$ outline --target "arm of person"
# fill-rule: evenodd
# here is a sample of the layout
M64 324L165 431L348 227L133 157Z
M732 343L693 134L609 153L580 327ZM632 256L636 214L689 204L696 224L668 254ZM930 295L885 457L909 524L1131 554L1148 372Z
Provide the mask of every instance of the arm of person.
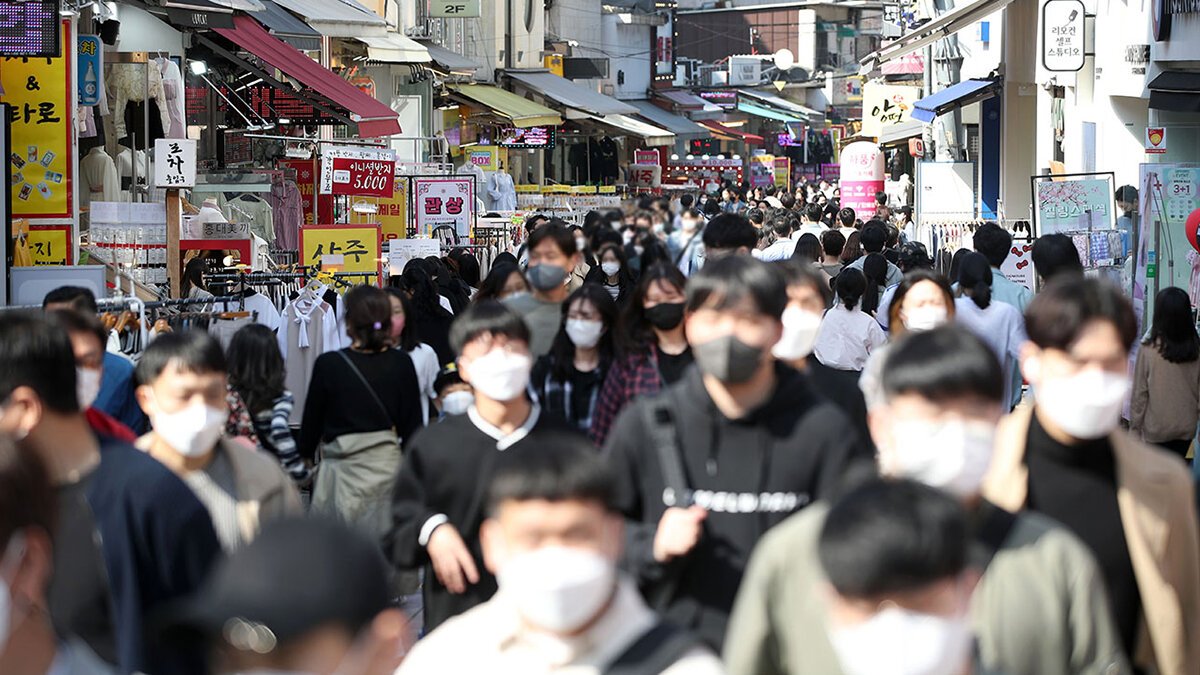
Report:
M314 364L301 422L300 440L298 449L300 457L310 460L314 459L323 438L325 417L331 401L327 387L329 377L333 374L328 366L329 361L322 354Z
M847 433L833 430L854 429L853 425L842 412L827 402L820 409L819 416L822 421L823 438L814 439L816 447L822 448L819 453L821 461L814 485L815 493L811 496L813 500L832 498L841 487L848 471L861 469L865 466L873 469L873 451L866 439L860 438L858 433Z
M1137 437L1141 439L1149 396L1148 383L1149 368L1146 350L1155 348L1153 346L1143 344L1139 346L1135 364L1129 412L1130 431Z

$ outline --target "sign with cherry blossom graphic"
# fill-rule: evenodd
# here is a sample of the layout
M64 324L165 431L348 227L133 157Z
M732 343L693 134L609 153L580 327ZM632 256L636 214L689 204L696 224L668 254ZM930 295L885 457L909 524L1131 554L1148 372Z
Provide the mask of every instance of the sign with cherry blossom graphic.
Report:
M435 228L442 226L451 226L459 237L469 236L473 221L475 201L475 186L473 177L413 177L412 182L413 207L418 233L422 236L430 236Z
M1008 256L1000 268L1001 273L1008 279L1032 291L1035 291L1035 272L1032 262L1032 241L1027 239L1014 239Z
M1046 180L1036 183L1035 191L1039 230L1041 234L1109 230L1115 229L1115 216L1114 191L1111 180L1106 178L1086 178L1082 179Z

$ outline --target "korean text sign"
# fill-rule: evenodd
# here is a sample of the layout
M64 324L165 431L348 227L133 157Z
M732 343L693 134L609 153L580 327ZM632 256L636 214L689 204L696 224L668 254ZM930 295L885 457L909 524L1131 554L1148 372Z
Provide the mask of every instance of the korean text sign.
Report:
M884 170L882 153L876 144L864 141L859 141L846 146L841 153L839 184L841 191L841 206L854 209L857 216L865 221L875 213L875 194L884 189Z
M356 147L326 147L322 152L321 171L319 189L321 195L334 194L334 159L348 159L372 161L395 162L396 156L393 150L378 148Z
M28 244L32 259L35 265L68 265L73 263L71 248L69 244L71 236L71 225L56 225L54 226L31 226L28 232Z
M332 162L333 170L332 194L359 196L392 197L395 171L395 161L340 158L334 158Z
M458 236L468 236L473 223L475 194L474 179L469 177L413 177L412 184L413 204L417 229L421 235L430 236L433 230L440 226L452 226Z
M71 140L72 134L72 98L77 95L70 87L75 56L68 21L62 21L60 27L63 33L63 55L55 58L6 57L0 63L0 79L4 93L2 101L11 105L11 200L13 217L67 218L73 217Z
M342 272L367 272L378 273L380 269L380 230L378 225L307 225L300 228L300 243L302 264L315 268L320 266L325 256L343 256Z
M884 128L904 122L912 121L911 114L914 104L920 97L920 89L916 87L898 86L867 83L864 87L862 112L863 111L862 135L879 137Z
M1084 35L1085 31L1085 5L1079 0L1048 0L1042 7L1042 56L1044 69L1054 72L1075 72L1083 68L1085 61Z
M1110 180L1103 178L1054 181L1050 180L1038 182L1036 188L1036 204L1040 234L1060 233L1069 231L1106 230L1115 229L1114 202L1114 191Z
M196 140L165 138L155 140L155 186L162 188L171 188L194 187L196 171Z
M393 194L388 198L382 198L378 200L378 207L377 218L381 226L382 236L385 241L405 238L407 234L408 218L407 181L401 178L394 181Z

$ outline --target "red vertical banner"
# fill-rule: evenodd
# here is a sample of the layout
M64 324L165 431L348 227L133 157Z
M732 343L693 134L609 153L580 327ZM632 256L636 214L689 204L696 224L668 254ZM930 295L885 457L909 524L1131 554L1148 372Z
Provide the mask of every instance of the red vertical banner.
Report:
M316 190L316 159L283 159L277 161L277 167L283 170L293 169L297 172L295 181L301 196L303 212L303 225L316 225L316 206L315 202Z

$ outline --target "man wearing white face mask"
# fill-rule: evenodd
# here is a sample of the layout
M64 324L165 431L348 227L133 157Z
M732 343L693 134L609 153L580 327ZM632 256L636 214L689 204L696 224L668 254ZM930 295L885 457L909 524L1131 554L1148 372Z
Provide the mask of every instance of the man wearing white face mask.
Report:
M1053 279L1031 303L1025 317L1029 340L1021 350L1021 371L1035 389L1035 406L1020 408L1002 422L997 434L996 455L982 493L1007 510L1031 509L1051 516L1079 535L1095 554L1104 576L1121 638L1136 667L1166 675L1195 675L1200 667L1200 546L1193 481L1184 465L1168 452L1145 444L1117 428L1129 391L1129 351L1137 336L1137 322L1130 303L1117 287L1078 276L1062 275Z
M97 434L127 443L133 443L137 437L129 428L94 405L100 390L103 373L106 332L99 320L93 315L66 309L48 311L48 318L63 327L69 335L76 360L77 386L77 397L88 423Z
M223 548L229 552L254 539L262 522L303 510L293 483L274 460L242 444L221 437L227 417L225 360L218 342L204 331L162 334L145 350L137 369L138 388L136 394L154 429L136 444L185 480L208 510Z
M614 508L612 478L585 439L549 433L539 445L508 451L498 460L489 495L488 516L481 529L484 560L497 575L500 589L490 601L448 621L416 645L396 674L487 673L498 675L534 675L544 673L595 675L610 672L662 673L666 675L713 675L723 672L718 658L699 646L696 637L662 624L642 600L632 580L616 570L623 542L623 521Z
M116 671L100 660L84 642L73 636L62 639L58 637L47 613L47 591L53 569L52 532L55 515L54 493L45 469L34 453L20 451L6 436L0 439L0 672L27 675L112 675Z
M526 396L532 362L529 345L530 331L523 319L502 303L488 301L473 305L457 318L451 329L450 342L458 353L459 376L474 389L474 402L464 415L451 415L417 433L405 446L405 458L396 481L392 505L393 525L384 545L395 565L401 569L425 568L424 601L426 631L488 599L496 590L495 577L484 568L478 530L484 517L481 492L490 481L494 463L499 455L536 442L537 433L550 429L566 429L565 424L542 414L541 408Z
M969 616L983 666L1007 675L1130 673L1096 563L1085 545L1060 525L1035 513L1010 514L980 498L980 485L991 459L995 426L1002 412L1003 381L999 364L986 344L959 328L949 327L909 335L894 346L883 372L885 399L870 412L882 472L887 476L911 479L949 492L967 509L972 560L983 574L971 598ZM770 532L755 554L736 605L725 655L731 673L764 675L806 668L828 675L854 674L836 663L835 645L825 638L826 619L815 591L825 579L813 551L829 510L820 503Z

